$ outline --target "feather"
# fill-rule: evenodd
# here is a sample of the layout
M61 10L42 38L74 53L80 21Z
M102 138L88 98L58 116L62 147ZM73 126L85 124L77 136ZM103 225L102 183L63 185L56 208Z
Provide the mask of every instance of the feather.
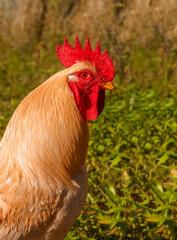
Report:
M87 177L84 163L85 161L88 143L88 128L87 123L83 120L77 107L73 96L67 84L68 76L72 75L75 71L79 71L84 68L91 68L87 63L79 63L58 73L31 92L19 105L10 120L0 144L1 148L0 155L0 217L1 221L0 230L0 239L7 240L27 239L24 237L33 234L28 239L33 239L34 233L37 237L42 228L46 235L51 231L49 229L55 221L56 234L63 228L63 224L66 224L65 229L61 235L65 236L79 214L85 201L87 189ZM72 204L78 201L78 206ZM56 216L61 219L56 221ZM18 237L24 235L23 239ZM66 209L70 209L73 214ZM60 239L57 235L55 239ZM36 239L45 239L40 237Z

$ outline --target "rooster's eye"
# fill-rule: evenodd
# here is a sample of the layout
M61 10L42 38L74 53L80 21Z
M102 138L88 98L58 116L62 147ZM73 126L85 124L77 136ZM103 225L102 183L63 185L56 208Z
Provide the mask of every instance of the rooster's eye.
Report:
M80 75L80 77L84 79L88 79L89 78L89 74L85 72L81 72Z

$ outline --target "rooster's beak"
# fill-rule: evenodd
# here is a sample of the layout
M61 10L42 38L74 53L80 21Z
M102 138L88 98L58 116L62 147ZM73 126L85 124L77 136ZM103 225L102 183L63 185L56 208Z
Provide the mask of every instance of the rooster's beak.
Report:
M113 90L115 88L113 83L111 82L107 82L99 84L101 85L103 89Z

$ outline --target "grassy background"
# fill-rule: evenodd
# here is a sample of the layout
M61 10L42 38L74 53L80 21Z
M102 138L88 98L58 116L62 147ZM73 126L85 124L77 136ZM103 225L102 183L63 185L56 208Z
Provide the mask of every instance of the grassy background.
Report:
M67 240L92 239L172 239L177 239L177 169L176 165L177 155L177 98L176 94L177 86L177 66L176 23L177 5L153 5L154 1L150 1L154 8L145 8L143 13L137 9L135 5L125 7L127 1L114 1L117 5L113 5L114 12L113 16L117 19L115 23L111 25L111 32L102 24L98 35L91 29L91 41L95 47L96 41L100 36L102 49L108 49L114 60L116 70L115 81L116 89L112 92L107 92L106 105L104 111L98 119L89 123L90 129L90 138L87 162L89 181L89 191L86 204L81 215L68 235ZM48 5L48 13L42 35L32 38L31 42L12 40L13 33L8 36L4 34L0 41L0 136L1 136L14 110L25 95L46 79L62 68L55 54L57 42L63 43L65 34L73 44L73 36L77 34L77 26L71 31L72 26L70 26L71 35L67 35L67 30L62 33L52 28L52 23L48 24L52 11L62 1L52 0ZM85 42L84 22L80 34L81 42ZM116 30L120 28L120 35L116 36ZM58 14L53 14L56 23ZM77 12L77 5L73 11ZM68 0L66 6L71 4ZM95 21L100 19L100 14ZM68 19L72 19L72 14Z

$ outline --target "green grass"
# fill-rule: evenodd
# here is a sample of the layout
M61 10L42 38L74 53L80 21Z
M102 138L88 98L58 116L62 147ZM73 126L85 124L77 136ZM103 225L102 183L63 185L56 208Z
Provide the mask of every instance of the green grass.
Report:
M177 112L176 108L177 104L177 97L175 96L162 100L154 89L148 89L143 91L139 88L133 86L125 90L117 88L114 93L108 95L107 104L103 113L96 122L91 124L90 129L91 134L87 161L89 172L89 192L87 200L87 204L80 218L75 225L75 229L73 229L73 236L78 236L80 233L80 237L75 239L161 239L175 239L177 236L177 194L176 189L177 185L177 170L176 166L177 154L176 144L177 138Z
M177 239L177 168L176 164L177 156L177 102L176 89L173 83L176 79L177 50L172 48L165 50L164 45L152 44L151 47L139 46L134 43L114 56L117 73L115 79L116 89L112 92L107 92L106 105L104 111L98 119L89 123L90 129L90 138L87 162L89 185L87 203L67 238L68 240L81 239L108 239L112 240L123 239ZM1 136L12 113L22 98L36 86L62 68L55 55L55 48L53 43L46 46L38 44L35 49L15 49L1 42L0 71L0 132Z

